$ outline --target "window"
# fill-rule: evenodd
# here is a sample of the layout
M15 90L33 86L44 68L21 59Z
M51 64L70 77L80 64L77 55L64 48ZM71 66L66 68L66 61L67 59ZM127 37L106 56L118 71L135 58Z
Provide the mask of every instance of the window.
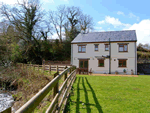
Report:
M118 63L119 67L126 67L127 63L126 65L126 59L119 59Z
M119 44L119 52L127 52L128 50L127 44Z
M79 60L79 68L88 68L88 60L86 59L81 59L83 60Z
M98 45L95 45L95 51L98 51Z
M84 45L79 45L78 48L78 52L81 53L85 53L86 51L86 46Z
M98 62L98 67L104 67L104 59L100 59Z
M109 44L105 44L105 51L109 51Z

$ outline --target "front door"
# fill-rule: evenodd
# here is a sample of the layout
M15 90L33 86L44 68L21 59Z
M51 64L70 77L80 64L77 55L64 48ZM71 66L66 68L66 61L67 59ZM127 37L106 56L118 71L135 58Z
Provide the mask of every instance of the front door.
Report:
M79 62L79 69L82 70L80 71L84 73L85 72L89 73L88 72L88 59L80 59Z

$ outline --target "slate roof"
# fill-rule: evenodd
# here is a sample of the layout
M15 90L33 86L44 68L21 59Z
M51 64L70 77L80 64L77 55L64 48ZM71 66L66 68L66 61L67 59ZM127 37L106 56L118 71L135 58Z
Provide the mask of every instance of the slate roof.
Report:
M94 32L82 34L81 33L77 35L77 37L70 43L76 43L91 42L107 42L109 41L109 37L111 42L118 41L137 41L136 33L135 30L125 30L123 31L114 31L98 32Z

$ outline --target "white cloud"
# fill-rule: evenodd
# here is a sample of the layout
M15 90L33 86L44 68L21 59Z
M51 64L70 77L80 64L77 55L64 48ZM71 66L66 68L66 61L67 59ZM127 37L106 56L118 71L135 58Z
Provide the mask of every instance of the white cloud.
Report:
M14 4L18 3L17 0L0 0L0 4L2 2L3 3L11 5Z
M98 24L104 24L105 23L110 24L114 26L114 28L119 27L123 27L128 28L132 25L128 24L127 24L120 22L118 18L110 17L111 16L107 16L106 15L105 20L99 21Z
M145 44L146 43L150 43L150 19L144 19L146 20L142 20L140 23L136 23L134 24L130 27L127 29L123 29L126 30L136 30L137 39L137 43L141 43Z
M123 12L119 11L117 13L118 15L122 15L125 16L125 14Z
M104 24L106 22L103 20L101 21L99 21L98 24Z
M129 18L136 18L136 19L138 22L140 18L132 13L129 13Z
M54 3L54 0L43 0L44 3Z

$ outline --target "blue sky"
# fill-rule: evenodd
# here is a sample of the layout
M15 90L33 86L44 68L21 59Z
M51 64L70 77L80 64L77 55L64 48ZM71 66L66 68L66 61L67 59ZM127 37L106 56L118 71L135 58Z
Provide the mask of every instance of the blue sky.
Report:
M47 12L50 8L52 10L56 10L56 7L60 5L64 4L67 6L76 6L80 7L84 14L88 14L93 17L94 23L95 24L94 29L95 27L94 31L107 31L126 30L136 30L137 38L138 39L137 44L140 43L144 43L142 44L149 43L150 43L150 18L149 7L150 1L148 0L103 0L41 0L42 6L42 8L46 10ZM3 1L2 2L10 4L13 4L18 0L0 0L0 2ZM54 34L55 36L53 37L56 37L56 34Z

